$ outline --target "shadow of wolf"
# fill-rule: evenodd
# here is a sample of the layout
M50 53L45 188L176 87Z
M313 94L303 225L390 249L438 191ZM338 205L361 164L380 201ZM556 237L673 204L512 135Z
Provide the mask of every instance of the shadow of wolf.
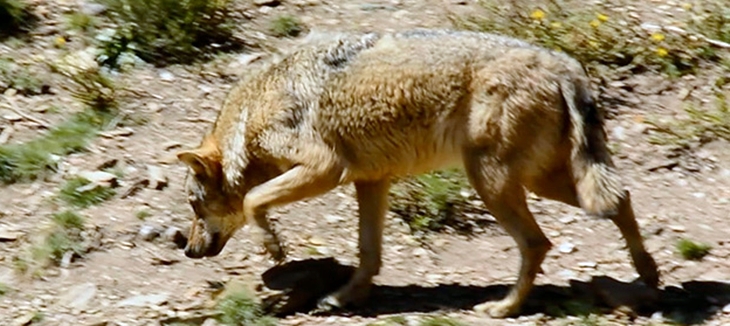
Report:
M617 310L630 319L640 316L649 317L660 311L666 320L679 324L698 324L710 319L719 310L730 303L730 283L711 281L689 281L676 286L669 286L656 291L640 282L625 282L604 276L598 276L588 281L570 280L570 286L537 285L523 304L521 314L526 315L541 313L551 317L586 316L593 314L606 314ZM342 264L331 258L292 261L272 267L262 274L261 298L265 310L280 317L308 311L316 307L318 296L333 290L345 283L355 273L356 267ZM487 300L493 300L503 297L509 290L509 284L497 284L482 286L452 284L440 284L435 286L425 287L417 285L399 286L374 285L368 300L355 309L334 314L368 317L415 312L424 313L465 310Z
M324 311L364 302L370 294L372 278L380 271L383 224L391 178L453 166L463 167L469 181L495 219L514 239L522 256L517 281L504 299L480 303L473 308L498 318L517 314L531 289L537 272L552 244L543 233L526 205L526 189L543 197L560 201L614 221L625 240L641 280L654 289L660 283L656 264L644 246L635 218L629 192L624 188L607 149L603 114L597 109L582 65L567 55L540 48L515 39L477 32L420 29L393 33L352 33L312 34L301 47L276 62L244 77L228 94L212 130L206 134L198 148L179 152L177 157L191 169L185 181L189 200L195 213L185 253L190 258L217 256L236 231L251 219L264 231L263 244L274 259L282 263L286 256L278 237L266 215L269 208L321 195L343 184L354 183L359 209L359 266L348 282L319 301L318 310Z

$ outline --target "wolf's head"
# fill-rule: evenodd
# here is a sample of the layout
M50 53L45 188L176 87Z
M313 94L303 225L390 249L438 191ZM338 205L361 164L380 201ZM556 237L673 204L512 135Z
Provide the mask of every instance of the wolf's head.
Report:
M227 191L222 166L222 157L218 142L215 138L208 135L197 149L180 151L177 155L178 159L187 165L190 169L186 178L186 189L188 200L194 211L194 214L186 248L185 255L190 258L201 258L205 256L215 256L220 253L231 236L241 227L245 224L246 219L242 211L243 201L243 195L233 191Z

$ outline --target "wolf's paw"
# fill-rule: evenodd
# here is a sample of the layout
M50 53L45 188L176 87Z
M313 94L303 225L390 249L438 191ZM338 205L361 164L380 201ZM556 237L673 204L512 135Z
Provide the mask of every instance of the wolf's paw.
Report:
M332 312L343 308L345 304L338 299L336 295L332 294L319 300L315 309L310 313L316 314Z
M660 277L656 263L652 256L648 252L644 251L644 252L637 254L634 262L636 269L640 276L641 281L651 288L656 289L659 285L660 281Z
M519 311L520 307L513 302L504 300L498 301L491 301L482 303L474 306L474 310L479 313L487 313L490 317L495 318L505 318L510 317L516 315Z
M274 237L266 237L264 241L264 246L266 250L272 259L279 263L283 262L286 258L286 253L278 240Z

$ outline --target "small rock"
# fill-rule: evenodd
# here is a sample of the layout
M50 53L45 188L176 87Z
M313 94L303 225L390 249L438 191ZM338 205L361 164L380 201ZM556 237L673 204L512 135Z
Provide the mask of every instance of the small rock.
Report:
M14 326L23 326L30 325L36 316L36 312L29 312L25 314L14 319L11 325Z
M10 242L18 240L23 234L22 232L16 231L4 230L0 229L0 242Z
M570 215L569 215L559 218L559 222L563 223L564 224L569 224L575 221L576 220L574 216Z
M143 225L140 229L138 236L145 241L151 241L158 237L160 234L159 230L155 227L150 225Z
M566 254L573 252L575 248L575 246L573 243L567 242L563 242L565 243L560 244L558 248L559 252Z
M89 2L84 1L82 5L81 6L81 12L87 15L95 16L104 13L107 9L108 8L104 5L99 3Z
M682 233L686 232L686 228L684 226L678 225L669 225L669 229L675 232Z
M730 304L725 305L722 309L722 312L726 314L730 314Z
M595 268L597 267L597 263L595 262L589 261L585 261L583 262L579 262L578 265L579 267L584 268Z
M94 298L97 292L97 286L93 283L84 283L75 286L67 290L63 296L59 300L59 304L71 309L82 311L88 308L89 304Z
M130 128L120 128L118 129L99 133L102 137L109 138L127 137L132 135L135 131Z
M89 181L93 184L105 186L109 186L113 187L117 186L117 176L111 173L102 171L83 171L78 173L77 172L77 176L81 177Z
M2 117L6 120L10 122L14 122L19 121L23 119L23 117L17 114L12 112L4 113Z
M74 251L68 251L63 254L60 265L61 268L68 268L73 261L73 260L75 253Z
M149 182L150 187L157 190L161 190L165 188L168 184L168 179L163 173L162 169L157 166L151 165L147 165L148 174Z
M254 4L255 4L258 6L264 6L275 7L279 5L280 5L281 2L278 0L254 0Z
M309 243L317 246L321 246L326 244L326 241L320 237L314 236L308 239Z
M626 138L626 130L625 128L621 126L618 126L614 128L613 127L612 136L615 138L620 141L624 141Z
M170 72L166 70L162 70L159 72L159 76L162 81L166 81L170 82L175 80L175 76Z
M157 293L159 294L139 295L133 296L126 299L118 303L117 306L122 307L141 307L158 306L166 303L170 295L166 293Z
M677 95L677 98L680 100L684 100L688 97L691 92L690 89L684 88L682 88Z
M170 142L163 143L162 146L164 150L169 150L181 147L183 145L179 142L175 141L168 141Z
M175 244L178 249L184 249L187 244L187 237L183 234L181 230L175 227L170 227L165 230L163 237L165 241L171 242Z
M574 271L566 269L564 269L557 272L557 275L563 279L567 280L572 279L576 279L577 277L577 273L574 272Z
M332 223L333 224L341 222L345 220L345 218L339 215L327 214L329 215L325 215L325 219L328 223Z

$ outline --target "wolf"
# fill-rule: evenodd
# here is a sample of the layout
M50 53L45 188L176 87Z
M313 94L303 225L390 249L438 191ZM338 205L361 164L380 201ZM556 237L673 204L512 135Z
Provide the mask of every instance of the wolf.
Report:
M312 37L283 58L243 77L227 94L216 121L196 148L181 150L176 157L190 168L186 181L186 191L194 213L185 255L192 258L217 256L234 233L252 219L263 232L263 245L278 263L287 258L278 236L266 217L270 208L321 195L341 185L354 184L358 206L359 266L347 284L319 300L320 309L334 309L362 303L370 293L372 280L380 271L384 220L387 211L390 180L452 166L461 167L484 204L516 243L521 256L518 279L505 298L476 305L473 309L496 318L518 315L551 244L526 205L526 192L584 209L585 213L613 220L624 238L641 281L656 289L660 277L654 260L645 248L628 193L607 149L603 114L595 104L585 69L577 60L563 53L548 50L517 39L487 33L441 29L417 29L384 33L333 33Z

